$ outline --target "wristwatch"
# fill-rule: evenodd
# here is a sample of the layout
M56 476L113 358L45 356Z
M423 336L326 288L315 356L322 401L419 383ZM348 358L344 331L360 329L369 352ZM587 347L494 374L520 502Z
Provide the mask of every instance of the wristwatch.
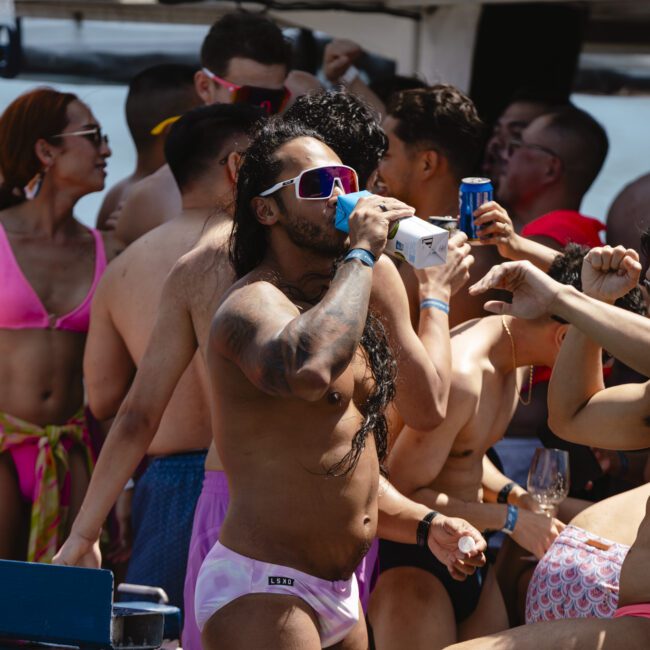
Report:
M517 485L513 480L502 487L497 496L497 502L499 503L506 504L508 501L508 497L513 488Z

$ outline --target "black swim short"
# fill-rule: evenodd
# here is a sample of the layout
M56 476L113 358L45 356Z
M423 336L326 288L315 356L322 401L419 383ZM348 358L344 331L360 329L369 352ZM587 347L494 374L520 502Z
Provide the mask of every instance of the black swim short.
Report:
M438 561L428 548L421 548L416 545L396 543L380 539L380 569L381 573L397 567L407 566L421 568L436 577L443 585L449 596L453 606L457 625L465 620L477 607L482 588L487 575L487 564L463 581L454 580L445 565Z

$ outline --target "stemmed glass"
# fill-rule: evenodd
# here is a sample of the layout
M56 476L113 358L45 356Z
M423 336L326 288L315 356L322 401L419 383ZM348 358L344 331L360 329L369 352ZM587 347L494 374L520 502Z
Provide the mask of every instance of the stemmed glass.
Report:
M567 451L551 448L537 448L532 460L528 476L527 488L532 497L539 503L540 507L547 516L551 517L557 514L559 504L568 496L570 476L569 463L569 455Z

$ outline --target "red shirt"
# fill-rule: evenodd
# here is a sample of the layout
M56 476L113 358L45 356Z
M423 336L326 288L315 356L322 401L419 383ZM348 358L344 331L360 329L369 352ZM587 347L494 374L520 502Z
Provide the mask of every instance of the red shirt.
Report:
M605 229L605 225L595 219L583 216L579 212L572 210L555 210L539 217L526 225L521 232L524 237L543 236L553 239L564 246L571 242L592 248L602 245L599 233Z

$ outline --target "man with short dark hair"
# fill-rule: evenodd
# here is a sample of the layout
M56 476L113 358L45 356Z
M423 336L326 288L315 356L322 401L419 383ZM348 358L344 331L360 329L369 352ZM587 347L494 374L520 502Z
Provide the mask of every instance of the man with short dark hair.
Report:
M183 208L177 217L148 233L127 249L108 269L99 285L94 302L84 362L84 375L90 408L97 419L106 420L114 417L128 392L134 372L141 365L156 318L165 279L177 260L193 248L204 232L227 234L231 226L234 182L241 151L248 146L248 134L263 114L260 110L250 106L215 105L191 110L173 125L164 147L171 171L181 191ZM184 578L194 510L202 485L206 452L212 439L205 372L202 362L195 356L170 398L147 450L150 460L147 470L138 480L133 491L133 548L127 573L127 582L164 587L172 605L182 607ZM103 493L107 478L99 466L94 485ZM97 489L88 493L87 506L93 507ZM123 529L120 541L129 545ZM117 453L124 452L124 446L118 444Z
M377 176L377 189L415 206L416 215L425 220L431 216L458 216L458 187L463 177L472 175L481 153L483 125L471 100L452 85L440 84L429 88L407 90L396 94L388 107L388 112L383 124L389 143L388 150L380 163ZM449 317L451 326L483 314L481 301L471 298L457 286L452 289ZM485 247L472 250L475 262L470 272L470 280L480 277L500 258L494 249ZM411 317L416 327L418 320L419 306L416 277L411 267L401 263L399 269L409 294ZM438 297L448 304L450 295L442 295Z
M279 112L289 97L284 83L291 66L291 46L275 23L259 14L242 13L226 14L213 25L203 41L200 54L202 68L195 75L196 88L204 103L229 103L243 101L262 105L270 114ZM240 91L242 86L247 88L248 94L244 96Z
M560 103L553 101L544 94L540 94L536 89L523 88L513 95L493 126L492 132L486 144L482 165L482 174L491 179L497 198L500 178L506 164L508 147L512 140L519 140L523 131L533 120L556 107Z
M194 86L194 67L178 64L162 64L145 69L133 77L130 82L125 107L127 125L136 150L136 167L131 174L114 185L105 196L97 218L97 228L102 229L110 229L115 227L115 212L134 184L153 173L165 164L164 148L165 138L173 121L187 111L201 103Z
M592 247L600 245L599 232L605 228L598 220L583 216L579 211L582 199L601 169L608 150L608 138L602 126L586 112L572 106L567 106L538 117L523 131L519 140L511 141L509 161L499 183L499 197L509 208L518 231L557 250L571 242Z
M262 107L268 113L278 112L288 100L288 92L284 84L290 68L291 50L280 29L269 19L255 14L234 13L225 15L216 22L205 37L201 50L201 69L195 73L194 80L196 92L205 104L220 103L248 103ZM149 230L178 214L180 207L180 194L168 167L164 165L158 172L140 182L133 189L119 213L116 234L125 243L130 243Z

